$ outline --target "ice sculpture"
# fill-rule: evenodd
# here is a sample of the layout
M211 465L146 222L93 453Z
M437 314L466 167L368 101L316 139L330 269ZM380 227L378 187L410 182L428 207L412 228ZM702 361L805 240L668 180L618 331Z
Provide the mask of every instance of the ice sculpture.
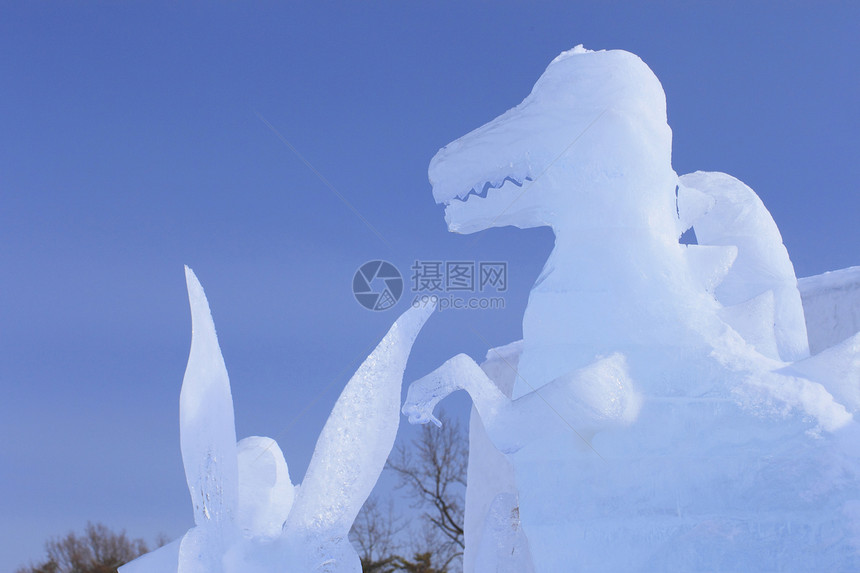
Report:
M794 272L773 220L752 190L724 174L697 173L679 179L671 167L671 140L662 85L637 56L623 51L587 51L580 46L555 58L520 105L441 149L429 164L435 200L443 204L450 231L469 233L495 226L552 227L556 244L528 298L521 342L491 351L481 368L468 356L458 355L410 386L403 412L414 422L435 421L432 408L454 390L466 389L474 403L467 495L465 571L477 571L831 571L860 570L860 435L853 417L860 380L841 378L856 372L857 346L845 345L823 359L809 355ZM702 244L681 245L678 236L692 225ZM854 397L848 408L833 396Z
M801 279L797 282L801 292L809 339L810 351L816 354L846 339L860 331L860 265Z
M773 358L791 362L809 357L809 347L803 309L794 269L775 222L760 199L753 190L732 176L721 173L696 172L679 177L679 215L690 201L685 199L694 191L704 194L710 203L706 211L694 214L695 232L698 246L711 245L736 248L737 256L723 279L714 290L715 296L723 307L721 314L724 320L749 341L761 341L754 345L759 352ZM747 318L751 316L762 315L759 324L751 324ZM751 306L766 307L766 312L758 313ZM737 312L733 312L736 305L742 305Z
M416 336L434 308L433 304L409 309L397 321L343 389L322 431L301 487L292 485L283 454L274 439L252 436L236 443L230 386L205 293L193 272L186 267L186 277L192 316L192 343L180 398L180 430L183 462L194 511L195 525L182 538L120 568L123 573L270 573L291 572L360 573L360 561L346 538L353 521L377 480L392 447L399 423L400 392L405 365Z

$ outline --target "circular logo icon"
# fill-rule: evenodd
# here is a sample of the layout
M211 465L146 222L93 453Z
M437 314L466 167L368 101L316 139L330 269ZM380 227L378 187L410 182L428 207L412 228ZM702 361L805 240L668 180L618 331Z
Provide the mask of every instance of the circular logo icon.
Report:
M403 280L401 274L395 266L387 261L375 260L363 264L355 273L352 287L355 298L361 305L370 310L377 311L386 310L396 304L403 292Z

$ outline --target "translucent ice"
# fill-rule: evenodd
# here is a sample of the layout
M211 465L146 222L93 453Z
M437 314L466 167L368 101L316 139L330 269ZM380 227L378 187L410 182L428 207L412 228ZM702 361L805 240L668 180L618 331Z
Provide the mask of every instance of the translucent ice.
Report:
M519 515L517 495L503 492L495 497L486 512L483 529L487 534L482 536L474 568L479 573L530 573L534 571L526 537L523 533Z
M480 417L473 406L469 427L469 452L467 481L481 486L467 488L465 498L465 521L464 528L465 548L463 558L464 571L471 572L476 570L477 555L483 546L485 553L491 548L493 557L484 555L480 560L483 570L493 571L495 567L502 571L509 564L519 566L517 570L526 573L532 571L530 554L526 553L527 541L519 523L518 498L514 469L509 459L495 448L487 434ZM489 350L481 368L506 397L511 397L517 365L522 344L518 341L503 347ZM513 561L508 557L517 551L519 547L524 547L522 559ZM509 531L503 535L498 530L500 526L499 515L503 516L502 525L506 521ZM492 538L484 542L485 529ZM499 509L499 505L506 503L510 506L504 510ZM510 517L511 513L516 516L515 523Z
M679 179L671 167L671 138L661 84L637 56L621 51L591 52L580 47L556 57L520 105L445 147L431 161L429 173L435 199L445 205L449 230L470 233L494 226L552 227L556 245L531 291L523 322L523 341L500 349L480 367L466 355L456 356L411 385L403 411L414 422L431 422L435 405L453 391L466 389L474 403L467 495L465 571L509 570L560 571L757 571L858 570L860 564L860 431L852 415L856 396L837 379L855 371L856 347L838 347L818 362L806 358L806 333L793 269L773 220L752 190L727 175L698 173ZM699 245L680 245L677 237L692 224Z
M180 394L180 439L183 463L194 512L195 528L182 539L179 552L179 571L218 571L220 558L236 535L235 526L238 507L238 467L233 407L228 376L218 343L207 299L202 287L191 269L186 267L185 271L192 318L192 343Z
M279 536L292 506L295 496L295 487L291 482L287 465L282 452L276 441L266 437L251 436L243 439L237 445L237 452L239 473L238 524L242 531L252 535L273 538Z
M220 351L205 293L192 271L186 267L186 275L192 318L192 339L190 353L180 395L180 436L183 463L194 510L195 525L230 523L234 520L238 501L238 467L235 454L236 440L232 400L228 376Z
M820 275L799 279L798 284L802 297L810 348L813 353L817 353L842 341L860 331L860 266L828 272Z
M774 355L759 347L763 354L787 361L799 360L809 356L809 351L803 310L794 269L775 222L761 200L753 190L732 176L722 173L698 172L680 177L681 189L694 189L713 199L711 207L703 214L692 221L698 243L702 245L719 245L737 248L737 257L727 275L716 288L715 296L726 307L745 303L772 290L773 308L772 315L761 317L774 331L778 353ZM733 320L726 320L734 326Z
M192 344L180 398L180 426L183 461L194 510L195 526L180 539L122 567L122 573L272 573L286 571L315 571L331 573L360 573L360 560L346 538L353 520L381 472L396 435L402 377L413 342L434 308L432 304L408 310L401 316L347 384L320 435L302 487L292 485L282 452L273 439L253 436L236 443L230 386L205 293L191 269L185 269L192 314Z
M393 445L399 423L400 393L403 374L412 345L422 326L434 309L433 304L406 311L395 323L383 340L359 368L345 388L334 407L320 435L303 484L285 527L285 531L336 531L346 536L356 515L373 488Z

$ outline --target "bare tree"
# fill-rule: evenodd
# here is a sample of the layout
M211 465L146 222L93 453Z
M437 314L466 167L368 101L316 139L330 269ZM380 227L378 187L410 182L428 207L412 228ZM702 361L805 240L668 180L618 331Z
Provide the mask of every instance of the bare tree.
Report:
M446 421L442 428L428 425L422 426L420 436L408 446L398 446L396 454L388 463L388 467L396 473L399 479L398 488L405 488L414 501L412 507L423 510L422 516L426 523L425 536L427 544L422 552L416 552L416 559L428 551L434 558L436 569L431 568L429 563L415 563L414 567L428 567L427 571L447 571L452 565L458 570L457 562L462 556L464 545L464 499L468 458L468 449L466 439L457 421L452 419Z
M17 569L16 573L115 573L118 567L149 551L147 544L141 539L129 539L124 532L115 533L104 525L88 523L84 535L79 536L72 532L62 538L49 540L46 544L47 560L39 564ZM164 539L160 538L157 542L159 546L164 544Z
M406 573L447 573L447 568L443 568L439 569L432 565L432 552L416 553L412 560L408 560L398 557L397 560L398 571Z
M363 573L393 573L398 570L397 563L399 547L397 536L401 520L394 514L393 503L389 502L387 510L383 511L376 496L371 496L364 504L354 522L350 534L350 541L358 548Z
M420 435L408 445L399 445L386 466L398 476L397 489L405 489L413 508L421 511L423 525L419 530L404 524L404 519L395 515L392 500L384 510L376 497L369 498L358 515L350 532L350 540L359 552L363 573L447 573L462 570L461 558L464 546L463 520L468 450L466 438L456 420L448 420L442 428L423 426ZM407 559L401 555L413 555Z

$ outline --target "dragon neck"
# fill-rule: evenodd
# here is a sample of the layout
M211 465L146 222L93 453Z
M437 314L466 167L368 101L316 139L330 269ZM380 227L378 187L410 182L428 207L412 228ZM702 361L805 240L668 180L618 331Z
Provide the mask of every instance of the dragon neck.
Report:
M689 319L691 305L701 305L701 315L711 313L707 298L691 282L681 246L673 236L662 236L652 228L619 227L607 229L580 229L575 232L556 231L555 246L530 294L523 322L523 351L514 399L563 374L590 364L598 357L619 351L635 354L639 349L652 353L663 349L673 353L699 339L696 322Z

